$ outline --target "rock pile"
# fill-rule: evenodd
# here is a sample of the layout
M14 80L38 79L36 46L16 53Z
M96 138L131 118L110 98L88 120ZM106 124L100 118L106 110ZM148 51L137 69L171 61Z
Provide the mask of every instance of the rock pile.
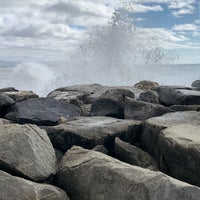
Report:
M190 200L199 200L200 194L200 100L199 81L193 82L192 87L166 86L159 86L157 82L142 81L133 86L121 86L117 87L103 86L97 84L72 86L56 89L46 96L42 98L30 91L19 91L13 88L0 88L0 199L5 200L86 200L108 200L112 199L119 200L131 199L136 200Z

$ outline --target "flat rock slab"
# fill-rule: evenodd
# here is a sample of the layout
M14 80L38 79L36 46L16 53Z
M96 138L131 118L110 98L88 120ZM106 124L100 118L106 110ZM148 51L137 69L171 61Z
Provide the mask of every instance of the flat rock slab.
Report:
M200 105L200 91L197 91L186 88L176 87L164 86L160 86L162 87L159 87L155 90L158 92L160 100L160 102L164 104L165 105L169 106L174 105Z
M192 111L187 111L183 112L169 113L159 117L152 118L147 120L144 125L144 129L141 138L141 143L143 148L156 158L159 163L161 170L168 174L172 176L196 185L200 186L200 175L199 177L200 158L199 145L200 147L199 138L200 132L199 128L200 124L200 112Z
M76 145L91 149L98 145L104 144L103 145L110 150L114 147L114 138L117 137L126 138L124 137L131 138L132 134L136 134L138 128L140 127L141 123L140 121L130 120L122 120L114 118L108 117L97 116L95 117L79 117L75 119L59 125L52 127L46 127L47 132L55 148L57 148L64 152L66 151L74 145Z
M125 104L124 113L125 119L143 120L145 120L149 118L162 115L169 112L174 112L169 108L165 107L161 105L155 104L150 103L137 100L131 99L133 98L126 97Z
M200 195L200 188L190 185L172 178L162 173L149 170L127 164L101 153L89 150L86 150L80 147L72 147L64 156L60 164L57 176L57 184L67 192L71 200L108 200L112 199L119 200L125 199L138 200L179 200L177 199L186 200L198 200Z
M52 175L56 174L56 159L55 152L51 143L45 131L34 125L5 124L0 124L0 169L2 169L13 174L17 174L18 176L25 177L29 179L37 181L41 181L45 180Z
M69 119L80 115L80 109L77 107L73 105L63 102L58 101L54 99L48 98L33 98L35 99L31 99L20 102L18 102L12 106L11 105L10 111L11 112L7 114L5 118L9 119L12 121L22 124L26 123L30 123L40 125L56 125L62 116L63 117Z
M56 187L50 185L44 184L35 183L18 177L12 176L2 171L0 171L0 199L3 200L69 200L68 196L67 195L64 191Z
M119 138L115 138L115 142L114 151L116 157L120 160L127 163L141 167L146 168L153 170L159 170L157 164L153 158L152 156L151 156L147 153L143 151L139 148L121 140Z

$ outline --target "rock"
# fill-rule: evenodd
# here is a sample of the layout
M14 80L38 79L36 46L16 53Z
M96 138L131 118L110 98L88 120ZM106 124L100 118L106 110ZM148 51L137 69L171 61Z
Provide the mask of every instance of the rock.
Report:
M11 112L6 115L5 118L18 123L22 124L26 123L30 123L40 125L56 125L61 117L64 117L68 119L72 118L76 116L79 116L80 112L79 108L73 105L62 102L49 98L33 98L35 99L30 99L20 102L18 102L12 106L10 110Z
M200 111L200 105L172 105L174 106L170 106L170 110L171 109L175 111Z
M149 118L162 115L168 112L170 112L174 111L161 105L154 104L146 102L135 100L127 97L125 103L125 107L124 111L125 119L143 120L145 120Z
M115 138L115 142L114 151L116 157L120 160L127 163L141 167L146 168L153 170L158 170L158 167L154 159L147 153L143 151L139 148L121 140L119 138Z
M54 186L43 184L36 183L26 180L22 178L12 176L2 171L0 171L0 199L3 200L69 200L69 199L66 193L62 190Z
M200 112L190 111L184 112L170 113L159 117L151 118L145 122L144 129L141 139L141 143L144 149L148 151L152 155L156 158L159 163L161 170L169 175L192 184L200 186L200 178L199 174L200 160L200 149L199 151L200 141L199 137L200 133Z
M134 87L139 89L147 91L147 90L151 90L157 87L159 87L159 84L157 82L142 80L144 81L141 81L135 84Z
M0 93L0 117L4 117L7 111L7 110L11 104L12 105L14 102L14 100L12 99L7 95L3 93Z
M7 88L2 88L0 89L0 93L7 92L18 92L19 90L14 89L16 88L10 87L5 87Z
M54 148L56 157L57 158L57 162L58 164L61 160L64 154L63 153L63 152L58 149Z
M186 88L176 87L166 86L163 86L156 88L156 92L157 91L159 95L160 101L163 105L169 106L174 105L199 105L200 103L200 91L196 91Z
M15 101L16 102L27 100L27 99L38 98L39 96L31 91L22 91L8 90L9 91L4 91L4 95L5 94Z
M96 146L91 150L103 153L107 155L109 153L107 149L102 145L98 145Z
M139 100L151 103L158 104L159 104L159 97L157 93L157 92L149 90L149 91L144 92L140 94L139 99Z
M119 200L123 200L127 199L136 200L179 200L177 199L186 200L198 200L200 195L200 190L199 188L177 180L170 177L160 172L153 171L124 163L107 155L97 152L83 149L80 147L72 147L64 156L60 164L56 180L59 187L63 188L68 194L71 200L101 200L99 199L108 200L112 199Z
M38 127L34 125L5 124L1 124L0 127L0 169L2 169L13 174L33 180L38 181L43 181L52 175L56 174L56 159L54 150L52 144L51 144L46 132Z
M200 164L200 125L196 126L188 124L180 124L168 128L161 131L158 140L158 148L160 159L160 164L161 170L170 175L176 178L194 185L200 186L200 176L199 172Z
M13 123L9 120L5 120L7 119L0 118L0 125L3 124L10 124Z
M65 123L52 127L47 127L45 128L49 136L54 147L57 148L63 152L65 152L74 145L76 145L91 149L98 145L104 145L111 152L114 145L114 138L116 137L125 138L134 140L134 133L137 138L137 132L142 122L131 120L122 120L109 117L104 117L98 116L96 117L79 117Z
M194 87L200 88L200 80L194 80L196 81L192 82L191 86Z
M97 100L92 103L92 105L90 113L91 116L107 116L114 117L122 119L124 118L124 105L125 97L135 98L135 97L134 93L129 90L123 89L109 89L100 96Z

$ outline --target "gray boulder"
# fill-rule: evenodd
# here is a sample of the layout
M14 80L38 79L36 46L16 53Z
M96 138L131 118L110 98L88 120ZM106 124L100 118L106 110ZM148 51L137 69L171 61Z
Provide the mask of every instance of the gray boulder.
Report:
M135 97L134 93L129 90L123 89L109 89L100 96L97 100L92 103L92 105L90 113L91 116L107 116L114 117L122 119L124 118L124 105L125 99L126 97L135 98Z
M121 140L119 138L115 138L115 142L114 151L116 157L120 160L127 163L141 167L146 168L153 170L158 170L158 167L154 159L147 153L143 151L139 148Z
M106 154L108 154L109 153L107 149L102 145L98 145L96 146L91 150L96 151Z
M126 138L124 137L134 139L134 134L137 135L137 132L142 122L131 120L122 120L114 118L108 117L97 116L95 117L78 117L74 119L53 127L45 127L48 134L54 147L60 149L61 151L65 152L74 145L76 145L91 149L98 145L105 145L106 148L111 151L113 150L114 142L114 137Z
M82 149L81 147L72 147L64 156L60 164L57 176L57 184L67 192L71 200L108 200L112 199L119 200L125 199L138 200L179 200L177 199L186 200L198 200L200 195L200 190L199 188L174 179L160 172L153 171L124 163L118 160L101 153L89 150Z
M64 117L68 119L80 115L80 109L77 107L73 105L55 100L50 98L33 98L35 99L30 99L20 102L15 103L12 107L11 105L10 111L5 117L5 118L18 123L22 124L26 123L30 123L40 125L56 125L61 117Z
M3 200L69 200L69 199L66 193L62 190L56 187L50 185L44 184L35 183L24 179L22 178L12 176L2 171L0 171L0 199Z
M157 92L150 90L145 92L144 92L140 94L139 99L139 100L151 103L158 104L159 104L159 94L158 96Z
M194 87L200 88L200 80L194 80L196 81L192 82L191 86Z
M13 174L33 180L38 181L43 181L56 173L56 159L54 150L52 144L51 144L46 132L38 127L34 125L5 124L0 124L0 168L4 170Z
M157 87L159 87L159 84L156 82L146 80L142 80L144 81L141 81L135 84L134 87L139 89L144 90L146 91L151 90Z
M170 110L171 109L175 111L200 111L200 105L172 105L174 106L170 106Z
M160 100L161 103L167 106L176 105L199 105L200 103L200 91L191 90L190 88L178 87L166 86L163 86L156 88L157 93L158 92Z
M155 104L150 103L137 100L132 99L127 97L125 103L125 107L124 111L125 119L143 120L145 120L149 118L162 115L169 112L173 112L174 111L169 108L167 108L161 105Z
M4 117L6 115L7 111L7 109L8 109L10 105L14 104L14 100L7 95L3 93L0 93L0 117Z
M141 143L144 149L156 158L159 163L160 169L164 172L174 177L189 183L194 184L200 186L200 178L199 174L200 162L200 149L199 151L200 142L199 138L200 132L200 112L190 111L183 112L169 113L159 117L152 118L147 120L144 125L144 129L141 138Z

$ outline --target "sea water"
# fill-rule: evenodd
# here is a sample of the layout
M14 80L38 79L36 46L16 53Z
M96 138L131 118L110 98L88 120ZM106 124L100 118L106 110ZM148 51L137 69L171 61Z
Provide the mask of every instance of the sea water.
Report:
M77 71L72 72L72 69L67 67L67 63L41 63L29 62L21 63L15 64L17 63L7 64L10 66L5 66L6 62L0 63L0 88L9 87L14 87L20 90L31 90L40 95L40 96L44 96L54 89L61 87L78 84L82 84L97 83L104 85L128 85L132 86L137 82L141 80L150 80L155 81L162 85L191 86L191 83L195 80L200 79L200 64L184 64L154 65L145 65L132 66L133 69L131 74L131 69L127 69L127 74L114 71L106 72L102 71L99 75L92 70L84 71L84 69L79 69L77 73ZM64 74L63 69L66 69Z

